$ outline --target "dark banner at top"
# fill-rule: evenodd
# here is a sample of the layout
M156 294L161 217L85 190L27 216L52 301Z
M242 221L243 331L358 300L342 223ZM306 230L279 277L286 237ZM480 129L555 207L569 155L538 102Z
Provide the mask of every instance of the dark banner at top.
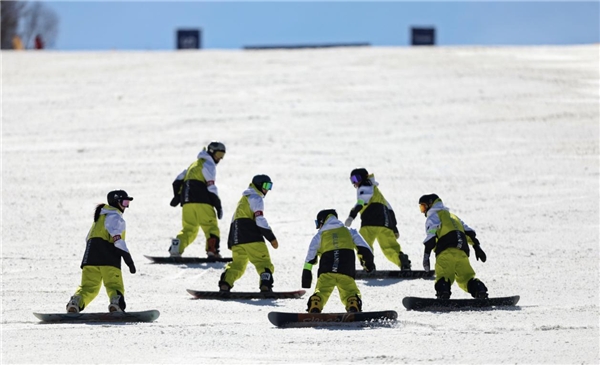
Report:
M198 49L202 48L201 45L201 31L198 29L193 29L181 30L177 30L176 49Z
M435 28L422 28L412 27L411 30L411 43L413 46L428 45L435 45Z

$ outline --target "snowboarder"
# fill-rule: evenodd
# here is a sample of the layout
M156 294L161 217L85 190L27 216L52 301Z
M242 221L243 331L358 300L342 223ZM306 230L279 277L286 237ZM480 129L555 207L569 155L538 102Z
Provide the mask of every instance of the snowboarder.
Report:
M274 267L271 261L268 248L263 238L269 241L274 250L278 248L278 242L264 215L264 196L272 189L273 183L270 177L266 175L255 175L247 189L243 192L242 197L239 201L230 226L228 241L228 248L232 250L232 262L228 263L220 278L219 285L220 291L230 291L234 284L245 272L248 262L252 263L260 277L259 287L261 292L271 292L274 281L273 277Z
M225 144L213 141L197 155L197 159L186 169L178 175L173 183L173 190L174 196L170 203L172 207L182 204L182 229L175 238L171 240L171 245L169 249L170 256L178 258L197 237L201 227L206 238L205 249L208 257L221 258L220 251L220 232L217 219L222 219L223 213L221 202L216 184L216 165L223 159L226 152Z
M365 168L359 168L352 170L350 176L351 183L357 190L357 202L344 223L349 228L359 212L361 215L361 227L359 232L373 250L374 241L377 240L384 255L387 259L396 265L402 270L411 270L411 262L406 254L402 252L401 247L398 241L399 235L395 213L392 208L378 188L378 182L376 182L373 174L369 174Z
M361 294L355 282L356 259L355 250L357 251L359 260L365 271L372 273L375 269L373 253L369 245L355 229L345 227L338 217L337 212L333 209L327 209L319 212L315 221L316 228L320 231L311 239L302 274L302 288L310 288L312 283L312 266L320 260L317 283L314 294L309 298L307 305L307 313L321 313L333 290L337 287L339 292L340 298L347 312L362 312Z
M94 222L87 236L87 245L81 265L82 272L81 284L66 306L67 312L77 313L83 310L99 293L101 285L103 284L110 299L108 310L112 312L121 312L125 310L126 306L124 295L125 293L121 269L121 257L129 268L130 273L135 274L136 270L134 263L125 241L126 225L122 215L133 199L123 190L108 192L107 199L108 204L98 204L94 213Z
M427 218L425 223L426 237L423 243L425 247L423 265L425 271L430 271L430 254L433 249L436 255L435 270L436 279L435 284L436 295L438 299L449 299L451 295L451 287L455 280L460 288L471 294L473 298L483 299L488 297L487 289L483 282L475 277L475 273L469 261L469 245L473 246L475 253L476 259L485 262L487 258L476 236L476 232L468 226L458 217L450 212L448 208L444 206L441 199L435 194L422 195L419 201L420 210Z

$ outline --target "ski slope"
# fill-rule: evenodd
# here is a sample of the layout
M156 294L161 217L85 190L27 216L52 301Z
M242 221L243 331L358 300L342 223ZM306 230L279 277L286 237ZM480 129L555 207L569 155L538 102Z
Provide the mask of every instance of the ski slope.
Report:
M599 45L549 47L463 47L319 49L276 51L124 52L2 52L2 364L76 364L85 363L125 364L410 363L557 363L595 364L599 363ZM471 263L492 296L521 295L518 308L505 310L434 313L405 311L401 303L404 296L435 296L432 280L391 280L359 281L365 311L396 310L399 318L394 326L365 327L277 329L266 320L269 311L302 312L314 287L301 299L241 302L194 300L185 290L215 290L224 265L154 265L142 255L166 255L170 240L180 229L180 208L169 207L172 181L210 140L224 141L228 150L216 173L225 216L220 225L225 242L235 205L254 174L269 174L275 186L265 199L265 215L279 241L279 250L270 249L275 269L275 291L300 290L303 263L319 209L335 208L344 219L356 201L349 174L353 168L364 167L374 174L398 218L402 249L421 270L425 219L416 204L422 194L437 193L450 209L476 230L489 261ZM80 264L94 209L112 189L124 189L135 199L125 214L128 245L139 272L123 272L128 310L158 309L162 314L155 323L117 325L39 324L32 312L61 312L80 282ZM258 276L251 265L232 290L256 291ZM109 302L103 289L85 312L104 312ZM375 260L379 269L395 269L375 246ZM202 235L184 255L204 256ZM344 311L335 292L324 311ZM452 298L470 298L454 284Z

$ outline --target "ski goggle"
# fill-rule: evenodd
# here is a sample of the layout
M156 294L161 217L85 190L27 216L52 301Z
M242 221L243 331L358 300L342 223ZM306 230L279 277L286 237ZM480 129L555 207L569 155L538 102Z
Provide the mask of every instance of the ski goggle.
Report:
M315 220L315 224L317 230L318 228L319 230L320 222L319 220Z
M357 184L361 182L361 177L358 175L352 175L350 178L350 179L353 184Z
M223 159L225 154L225 152L221 151L215 151L214 153L214 157L219 159Z
M273 183L271 182L264 182L262 185L262 189L269 191L272 189Z
M124 207L129 207L129 205L130 201L128 200L123 200L119 203Z
M419 205L421 213L426 213L426 212L428 209L427 204L423 203L420 203Z

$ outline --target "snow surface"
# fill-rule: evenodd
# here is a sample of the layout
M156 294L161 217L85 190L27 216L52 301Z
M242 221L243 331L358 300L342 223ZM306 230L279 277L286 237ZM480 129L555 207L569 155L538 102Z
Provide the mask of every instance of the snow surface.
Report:
M598 364L599 352L599 45L550 47L502 47L368 48L268 51L132 52L2 52L2 363L108 363L313 363L569 363ZM170 240L180 230L180 208L169 207L172 179L192 162L200 149L213 139L225 142L229 152L218 167L218 182L226 218L220 222L224 239L237 201L253 175L265 172L273 178L274 188L265 199L265 214L281 244L272 254L276 290L300 289L303 261L314 230L314 217L321 208L336 208L344 218L355 202L355 191L348 180L351 169L362 166L374 173L398 217L402 248L420 270L425 223L416 203L422 194L436 192L452 210L477 231L489 261L471 263L493 296L522 295L516 309L446 313L408 312L401 305L403 296L434 296L432 280L360 281L365 310L396 309L400 317L394 326L291 329L277 329L266 320L269 311L303 312L311 289L303 299L252 302L193 300L185 289L216 290L223 265L152 265L143 255L166 255ZM128 226L127 240L139 273L124 272L128 310L159 309L160 319L147 325L40 324L31 312L61 312L80 282L80 263L95 204L104 201L107 191L122 187L135 198L125 215ZM257 290L258 276L251 265L233 290ZM106 311L108 300L103 289L85 312ZM329 312L344 311L336 292L324 308ZM202 235L184 254L203 257ZM394 269L375 246L376 262L379 269ZM453 298L470 297L454 285Z

